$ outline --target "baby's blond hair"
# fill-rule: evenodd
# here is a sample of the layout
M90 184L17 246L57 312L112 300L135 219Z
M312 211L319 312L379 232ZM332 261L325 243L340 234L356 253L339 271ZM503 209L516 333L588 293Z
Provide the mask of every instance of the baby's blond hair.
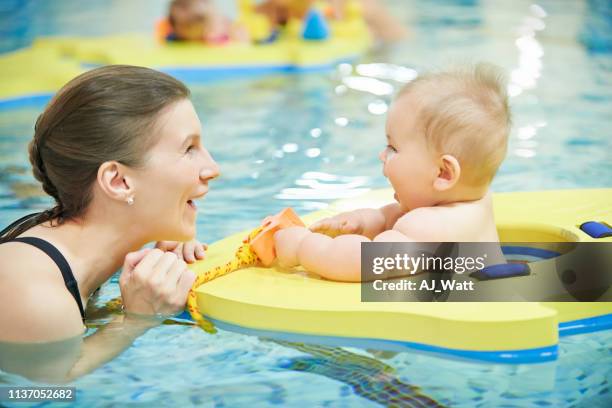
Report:
M511 123L511 118L507 95L505 77L500 69L491 64L481 63L471 67L421 75L404 87L400 92L398 98L408 97L413 98L417 107L416 118L416 125L425 137L429 148L440 154L450 154L456 157L462 168L460 180L468 185L475 186L489 185L505 156Z

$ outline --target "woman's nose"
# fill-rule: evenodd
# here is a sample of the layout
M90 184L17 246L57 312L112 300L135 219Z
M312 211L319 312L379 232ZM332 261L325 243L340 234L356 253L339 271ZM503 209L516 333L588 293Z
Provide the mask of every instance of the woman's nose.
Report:
M218 177L220 173L220 170L218 165L212 157L207 151L206 154L206 159L201 171L200 172L200 178L204 181L210 180Z
M212 161L205 167L204 167L200 173L200 179L207 181L208 180L214 179L218 177L220 173L220 171L219 167L217 163L213 161Z

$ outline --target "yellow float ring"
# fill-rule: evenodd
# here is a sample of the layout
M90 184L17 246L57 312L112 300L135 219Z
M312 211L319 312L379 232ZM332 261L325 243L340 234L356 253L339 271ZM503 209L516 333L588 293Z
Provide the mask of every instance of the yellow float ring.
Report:
M527 302L449 303L423 303L413 302L373 303L361 302L360 284L342 283L324 280L300 270L285 270L277 268L249 267L216 279L196 289L198 310L220 327L270 337L338 345L348 345L395 350L415 349L489 361L519 363L548 361L557 358L558 336L612 328L612 302L587 303L577 302L539 303ZM508 193L494 194L494 207L501 240L544 242L596 241L612 243L612 238L593 239L579 228L581 223L591 220L612 224L612 189L595 189ZM377 207L393 201L391 189L369 192L362 197L337 202L325 210L303 217L307 223L319 218L355 208ZM193 267L198 274L227 261L248 233L242 232L210 245L206 259Z

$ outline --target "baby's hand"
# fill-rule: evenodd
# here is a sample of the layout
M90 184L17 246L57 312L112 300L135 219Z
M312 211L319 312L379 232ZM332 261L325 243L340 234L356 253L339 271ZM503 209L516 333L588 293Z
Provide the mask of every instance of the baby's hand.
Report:
M160 241L156 243L155 247L165 252L173 252L181 259L188 263L192 263L198 260L204 259L205 255L205 251L208 247L207 244L201 243L195 239L187 242L165 241Z
M345 212L332 217L323 219L311 225L309 229L313 232L317 232L332 237L332 238L340 235L351 234L363 234L364 230L364 223L362 218L355 212Z

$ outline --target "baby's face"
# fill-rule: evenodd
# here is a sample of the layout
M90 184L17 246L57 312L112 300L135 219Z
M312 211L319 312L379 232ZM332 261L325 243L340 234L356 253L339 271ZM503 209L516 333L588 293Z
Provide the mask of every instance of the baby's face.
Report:
M389 180L395 192L395 198L405 212L416 208L435 205L433 184L438 174L438 167L436 163L436 156L428 149L423 133L416 128L416 116L417 106L412 102L410 97L406 95L399 98L390 108L386 124L387 142L387 147L378 155L383 163L383 173Z
M185 41L201 41L205 38L210 25L210 21L212 17L213 11L211 7L205 2L199 2L192 4L189 8L173 10L174 31L178 38Z

